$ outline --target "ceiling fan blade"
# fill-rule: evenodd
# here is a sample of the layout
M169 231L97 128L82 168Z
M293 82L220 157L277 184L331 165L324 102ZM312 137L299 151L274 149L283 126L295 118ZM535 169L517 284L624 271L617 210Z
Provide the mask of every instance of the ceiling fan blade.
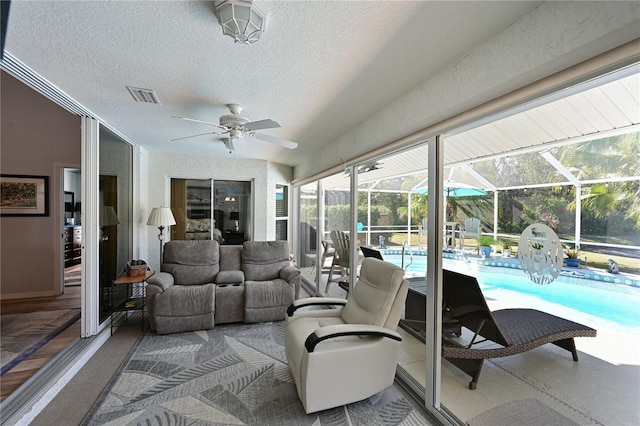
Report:
M264 119L266 120L261 120L248 123L243 126L250 131L262 130L263 129L278 128L282 126L278 123L274 121L269 119Z
M211 132L207 132L205 133L197 134L183 137L172 139L170 140L172 141L176 141L185 139L192 138L200 136L209 135L217 135L221 133Z
M297 148L298 144L294 142L279 138L269 135L257 133L253 133L253 136L258 139L284 147L289 149L293 149Z
M189 118L177 116L172 116L172 118L182 119L185 120L200 123L205 124L223 129L228 130L227 128L218 124Z

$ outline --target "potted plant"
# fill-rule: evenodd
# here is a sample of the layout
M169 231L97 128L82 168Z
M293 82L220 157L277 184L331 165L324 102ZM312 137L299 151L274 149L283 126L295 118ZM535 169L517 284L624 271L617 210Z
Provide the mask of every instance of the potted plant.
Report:
M580 267L579 250L575 248L565 247L564 251L566 258L566 263L568 267Z
M493 237L489 236L480 236L477 238L477 242L484 257L490 257L492 248L490 247L493 245L497 243L497 242Z
M502 240L501 239L500 244L502 247L502 252L504 257L508 257L511 256L512 253L511 244L509 240Z

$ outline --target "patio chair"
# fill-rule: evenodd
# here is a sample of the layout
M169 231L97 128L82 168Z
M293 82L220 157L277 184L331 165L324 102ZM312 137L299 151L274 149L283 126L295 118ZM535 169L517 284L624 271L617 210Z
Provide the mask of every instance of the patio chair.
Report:
M340 288L349 293L350 255L350 250L349 246L350 242L349 234L342 231L335 230L330 232L332 243L334 250L333 261L329 273L325 290L325 293L328 293L329 287L331 282L337 282ZM360 249L359 247L355 265L358 269L364 258L364 256L360 254ZM341 275L336 279L332 279L337 270Z
M548 343L552 343L572 353L574 362L579 360L573 337L596 337L597 330L538 310L519 308L490 311L476 278L451 271L443 270L443 298L447 308L458 322L474 334L469 343L463 344L460 339L443 336L442 356L471 377L470 389L476 388L484 359L496 358L513 355L525 352ZM489 340L494 345L488 345Z
M320 265L321 273L330 273L330 267L325 267L327 259L331 259L332 261L331 265L333 265L333 262L335 254L335 249L332 245L330 241L323 240L321 243L323 250Z
M424 217L421 221L421 222L418 226L418 243L419 249L423 249L423 237L425 237L425 243L426 241L427 232L428 226L428 218Z
M468 218L463 221L463 225L460 231L460 249L463 250L464 248L464 243L465 239L470 238L478 238L481 234L480 224L481 225L480 219L476 218ZM479 248L476 243L476 250L479 255Z
M333 261L329 273L325 290L328 294L330 283L336 281L341 288L345 289L345 285L340 285L342 283L347 283L346 287L348 290L349 258L349 234L342 231L332 230L330 235L334 250ZM337 270L340 274L340 277L335 281L333 277Z

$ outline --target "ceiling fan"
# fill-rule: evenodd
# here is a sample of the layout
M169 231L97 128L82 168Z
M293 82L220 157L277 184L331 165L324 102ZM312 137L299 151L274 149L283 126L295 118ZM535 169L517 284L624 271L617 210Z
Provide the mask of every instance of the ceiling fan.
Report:
M226 104L232 114L223 115L219 119L219 124L184 117L174 116L171 117L205 124L216 127L221 131L208 132L172 139L174 141L206 135L229 135L220 138L224 143L230 153L234 151L233 141L242 138L246 134L251 137L290 149L295 149L299 144L291 141L260 133L255 133L258 130L282 127L276 121L269 119L261 120L252 122L247 118L240 116L242 110L242 106L238 104Z

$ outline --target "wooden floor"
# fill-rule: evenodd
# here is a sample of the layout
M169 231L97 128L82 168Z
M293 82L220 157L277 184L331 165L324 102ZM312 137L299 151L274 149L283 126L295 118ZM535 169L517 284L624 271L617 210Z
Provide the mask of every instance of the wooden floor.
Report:
M43 346L0 378L0 402L17 389L40 369L72 342L80 336L81 328L79 320ZM24 313L49 310L80 308L81 286L76 286L65 287L65 291L61 296L0 301L0 313L7 314ZM0 334L0 346L2 338Z

